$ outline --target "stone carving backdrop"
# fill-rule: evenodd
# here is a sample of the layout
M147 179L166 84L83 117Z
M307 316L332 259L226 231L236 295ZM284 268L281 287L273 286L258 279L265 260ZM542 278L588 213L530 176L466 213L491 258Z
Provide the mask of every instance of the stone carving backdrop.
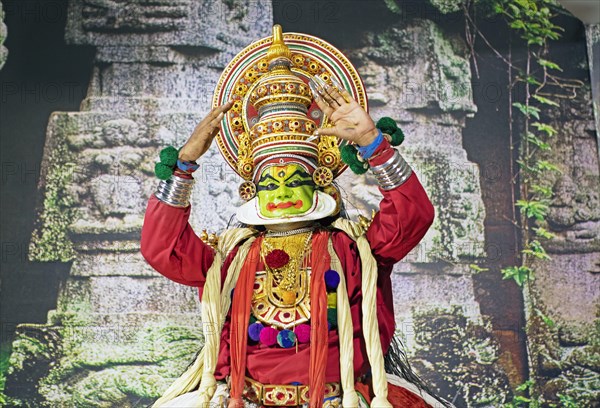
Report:
M29 250L32 261L72 263L68 277L61 285L56 309L49 312L47 325L20 325L11 358L6 393L17 403L34 406L128 407L151 403L181 373L202 345L197 290L170 282L151 269L139 255L139 236L146 200L158 184L152 173L159 149L168 145L181 145L208 110L215 83L226 63L250 41L269 35L273 23L271 2L202 0L197 2L84 0L70 2L65 38L70 44L96 47L96 54L88 92L78 112L54 112L49 120L40 182L41 208ZM415 368L436 390L459 406L494 407L510 401L517 379L505 341L481 309L470 265L486 257L485 213L480 170L463 147L463 131L476 112L467 46L461 36L440 26L438 19L416 16L364 33L362 43L345 49L365 80L373 117L392 116L408 136L402 151L419 176L436 207L436 220L420 246L395 267L393 278L398 335L404 340ZM582 386L587 390L598 389L598 366L593 357L595 315L598 303L598 165L589 99L566 103L554 114L565 135L555 152L566 168L554 184L557 194L548 226L559 234L552 246L556 261L542 267L535 293L562 329L547 341L543 334L531 337L535 359L530 371L551 390ZM196 230L223 231L240 202L237 195L238 178L222 160L214 145L202 159L194 193L191 223ZM356 176L348 172L339 179L352 217L370 214L381 198L371 175ZM583 307L556 294L566 287L588 303ZM433 2L441 13L456 11L446 2ZM598 394L589 390L583 398L590 404ZM579 280L565 279L575 271L581 275Z

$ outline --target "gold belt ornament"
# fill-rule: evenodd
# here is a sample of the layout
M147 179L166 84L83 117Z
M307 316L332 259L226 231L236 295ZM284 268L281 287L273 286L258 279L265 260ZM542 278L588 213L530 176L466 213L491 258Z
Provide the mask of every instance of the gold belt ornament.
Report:
M246 377L244 393L244 397L253 402L267 406L296 406L309 403L309 398L308 393L309 389L309 385L277 385L263 384L250 378ZM325 398L335 397L339 397L341 393L341 387L339 383L325 383Z

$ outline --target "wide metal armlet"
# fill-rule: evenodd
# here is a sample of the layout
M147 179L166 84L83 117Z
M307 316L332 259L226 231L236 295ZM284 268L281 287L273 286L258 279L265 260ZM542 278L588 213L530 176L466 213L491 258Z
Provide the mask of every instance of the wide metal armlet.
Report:
M383 190L390 190L398 187L404 183L409 178L412 173L412 170L397 150L395 150L393 156L384 163L377 166L371 166L371 170L375 176L378 183Z
M174 207L185 207L189 206L192 189L194 184L194 180L180 177L174 174L169 179L160 181L155 196L161 201Z

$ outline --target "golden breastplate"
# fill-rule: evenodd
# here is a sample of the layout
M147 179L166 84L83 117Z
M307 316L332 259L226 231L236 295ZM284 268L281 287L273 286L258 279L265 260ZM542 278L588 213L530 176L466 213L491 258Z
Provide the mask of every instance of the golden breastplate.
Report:
M257 272L256 275L252 301L252 313L256 319L267 326L271 326L280 329L289 329L299 324L307 322L310 318L310 268L303 268L298 273L298 278L297 285L294 291L283 290L277 286L276 280L274 276L266 271Z
M306 322L310 319L310 266L311 254L310 245L312 234L312 230L300 233L275 237L266 236L262 242L261 251L261 257L264 267L264 271L256 272L251 309L255 318L266 326L270 326L280 330L289 329Z

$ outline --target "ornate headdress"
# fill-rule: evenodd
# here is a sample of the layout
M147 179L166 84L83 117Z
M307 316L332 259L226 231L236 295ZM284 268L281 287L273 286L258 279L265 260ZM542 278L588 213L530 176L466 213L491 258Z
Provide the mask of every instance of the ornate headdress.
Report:
M345 56L330 44L314 36L296 33L282 33L281 25L274 25L273 36L264 38L253 43L240 52L225 68L218 82L212 104L217 107L231 99L235 102L223 121L223 125L217 139L218 146L225 159L235 172L247 181L240 186L240 194L248 201L254 194L254 184L263 170L269 166L293 163L305 168L319 187L326 187L347 168L340 158L340 147L348 142L333 136L322 136L315 140L309 140L317 127L327 126L328 119L315 103L308 82L311 78L318 77L329 84L334 77L367 110L367 99L363 84L356 70Z

